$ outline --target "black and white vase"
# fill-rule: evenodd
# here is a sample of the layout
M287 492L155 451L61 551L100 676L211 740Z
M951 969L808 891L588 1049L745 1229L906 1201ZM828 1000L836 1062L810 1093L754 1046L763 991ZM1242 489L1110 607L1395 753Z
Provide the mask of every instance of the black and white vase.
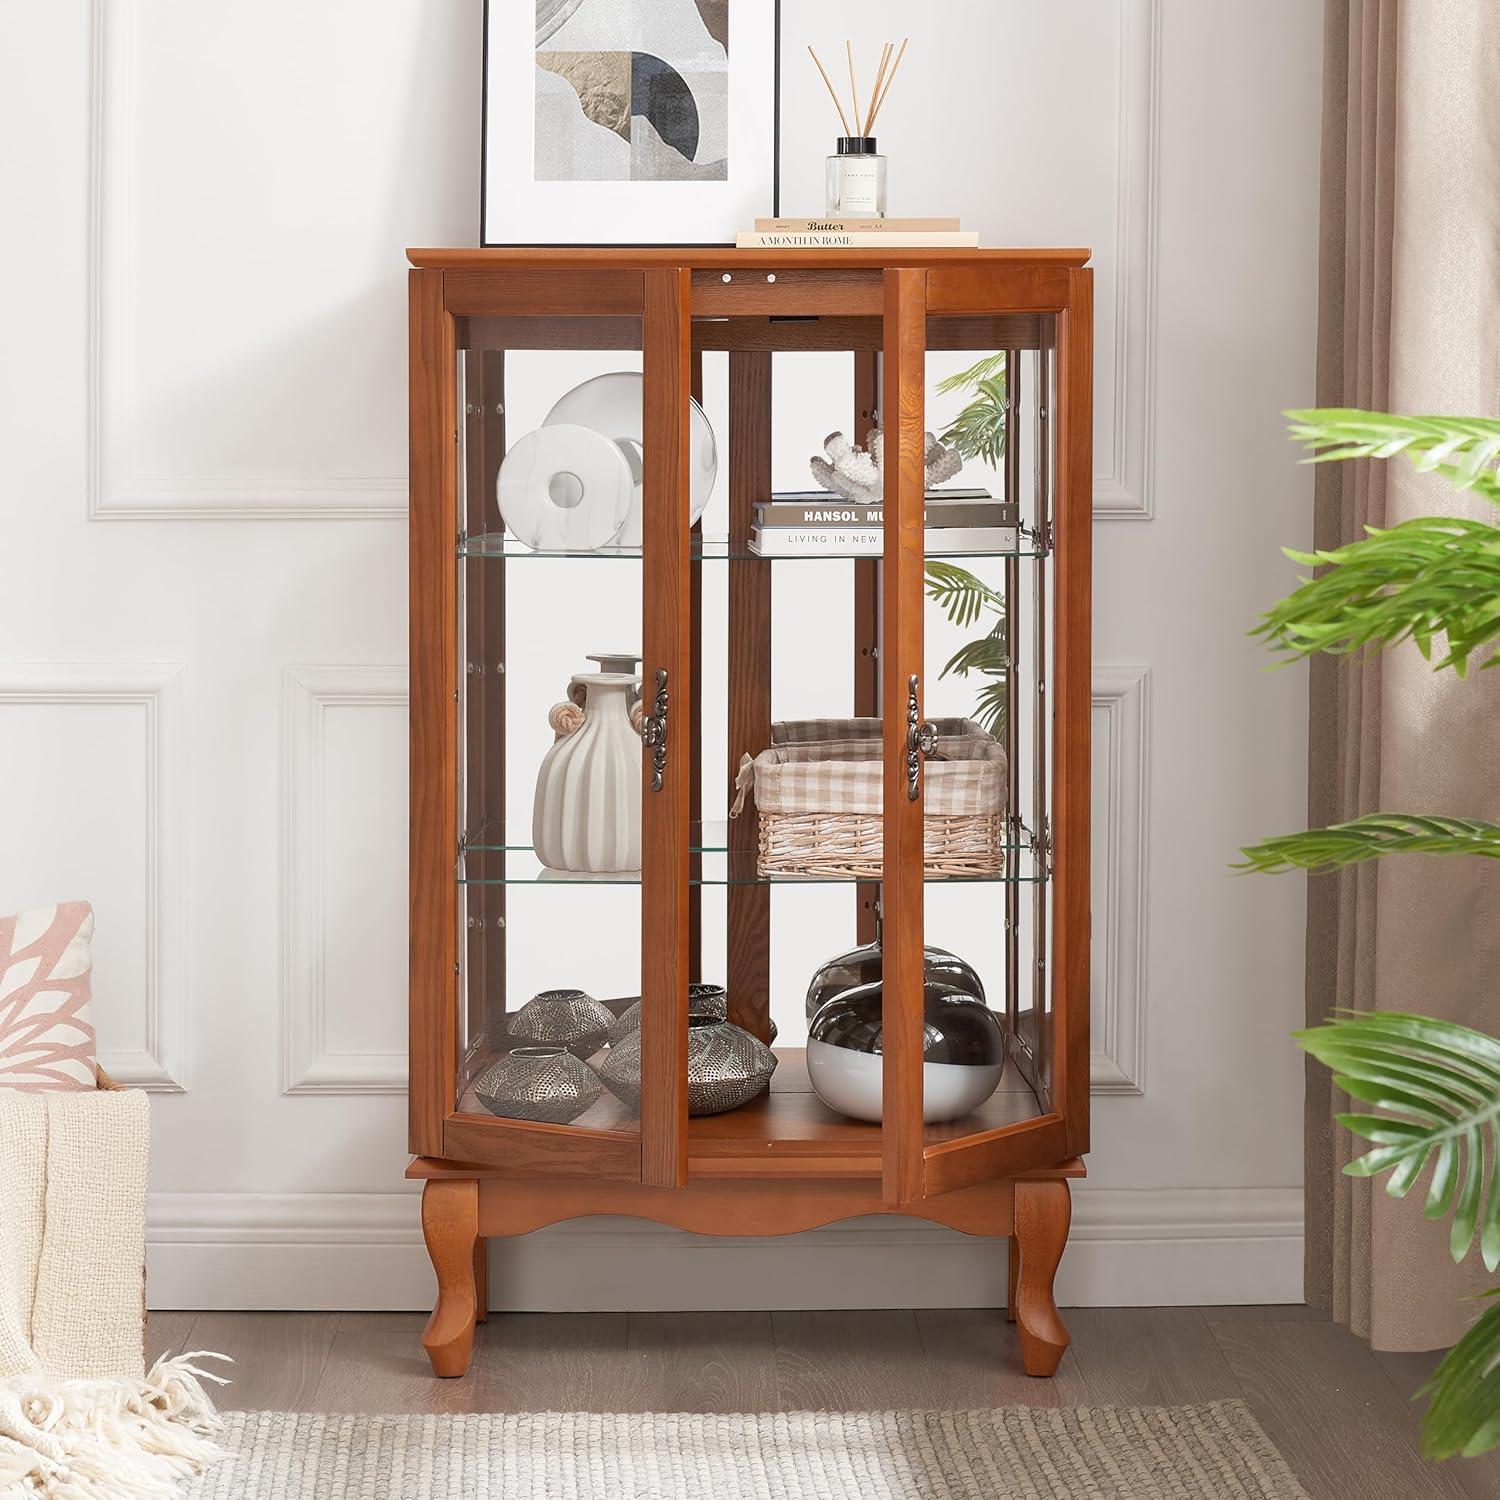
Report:
M924 985L923 1119L927 1124L954 1119L972 1112L995 1092L1002 1076L1006 1055L1004 1031L996 1014L972 994L932 977ZM820 1007L809 1028L806 1058L810 1083L815 1093L833 1110L859 1120L880 1122L883 1102L883 982L878 980L834 994Z
M856 987L880 981L883 973L883 953L879 934L875 940L829 959L814 973L806 994L806 1018L810 1024L820 1008L830 999ZM946 950L927 945L924 949L924 973L926 979L940 982L969 995L983 1005L986 999L983 985L976 971L966 961Z

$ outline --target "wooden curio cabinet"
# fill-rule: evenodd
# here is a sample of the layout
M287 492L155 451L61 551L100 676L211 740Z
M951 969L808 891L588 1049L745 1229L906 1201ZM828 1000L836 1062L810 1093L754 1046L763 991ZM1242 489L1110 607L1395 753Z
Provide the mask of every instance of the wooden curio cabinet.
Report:
M784 1235L860 1214L905 1213L1010 1242L1010 1311L1029 1373L1052 1374L1069 1340L1051 1296L1088 1134L1092 274L1083 250L784 251L689 248L412 251L410 259L411 566L410 1143L439 1297L423 1341L438 1375L462 1374L486 1299L484 1243L580 1215L623 1214L704 1233ZM740 760L771 745L773 722L878 717L881 849L861 875L764 873L755 801L729 818ZM591 550L533 549L507 532L496 497L503 460L584 380L617 371L640 372L639 429L619 448L635 462L637 532ZM548 717L595 654L639 656L640 779L609 793L639 831L638 869L572 872L545 864L533 844L532 793L558 727ZM607 1090L566 1124L496 1112L480 1098L495 1065L526 1039L511 1026L532 995L561 986L582 989L618 1018L639 998L638 1101ZM924 525L924 429L944 430L967 397L939 392L942 379L987 359L1003 442L961 478L1018 507L1018 532L946 559L982 579L992 609L958 636L926 583L944 554ZM1004 762L1003 860L985 874L934 872L923 851L929 716L970 713L979 683L993 689ZM861 442L875 422L884 426L883 538L878 555L765 556L752 542L758 501L811 486L806 460L835 428ZM872 1124L832 1110L809 1085L803 996L818 960L877 937L885 968L877 1070L884 1117ZM924 948L957 950L979 972L1007 1054L999 1088L966 1115L924 1124ZM731 1023L775 1047L770 1090L721 1114L689 1113L689 984L723 984ZM987 676L942 675L955 643L988 631ZM693 519L705 444L696 402L707 413L715 478L704 514ZM616 1048L577 1047L595 1073Z

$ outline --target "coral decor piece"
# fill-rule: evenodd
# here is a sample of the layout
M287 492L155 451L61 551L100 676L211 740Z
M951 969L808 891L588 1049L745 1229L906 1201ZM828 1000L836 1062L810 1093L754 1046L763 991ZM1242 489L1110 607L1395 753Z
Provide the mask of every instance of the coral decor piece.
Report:
M825 456L814 456L810 461L810 469L820 485L856 503L879 503L883 498L883 428L875 427L870 431L864 448L857 447L839 430L825 438ZM963 460L957 449L943 445L931 431L924 434L924 484L930 489L953 477L961 469Z

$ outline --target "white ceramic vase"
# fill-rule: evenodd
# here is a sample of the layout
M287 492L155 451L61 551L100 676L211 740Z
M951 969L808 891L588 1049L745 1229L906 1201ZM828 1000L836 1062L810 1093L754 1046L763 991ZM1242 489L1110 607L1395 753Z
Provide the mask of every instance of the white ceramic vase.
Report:
M641 862L642 743L630 717L631 698L638 679L625 673L584 673L570 679L586 694L581 725L561 734L543 759L536 781L532 841L539 860L550 869L603 874L639 870ZM566 718L560 722L554 710L554 728L562 731Z

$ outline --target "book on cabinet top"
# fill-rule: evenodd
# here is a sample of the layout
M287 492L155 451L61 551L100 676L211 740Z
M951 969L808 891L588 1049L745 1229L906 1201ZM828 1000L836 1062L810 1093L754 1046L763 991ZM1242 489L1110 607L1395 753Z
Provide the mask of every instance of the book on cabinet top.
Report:
M737 248L925 248L978 248L979 235L972 231L870 231L851 229L810 231L740 231L735 238Z
M832 215L828 216L757 218L753 227L756 232L791 233L847 232L852 231L879 233L953 232L962 229L958 217L873 217Z

